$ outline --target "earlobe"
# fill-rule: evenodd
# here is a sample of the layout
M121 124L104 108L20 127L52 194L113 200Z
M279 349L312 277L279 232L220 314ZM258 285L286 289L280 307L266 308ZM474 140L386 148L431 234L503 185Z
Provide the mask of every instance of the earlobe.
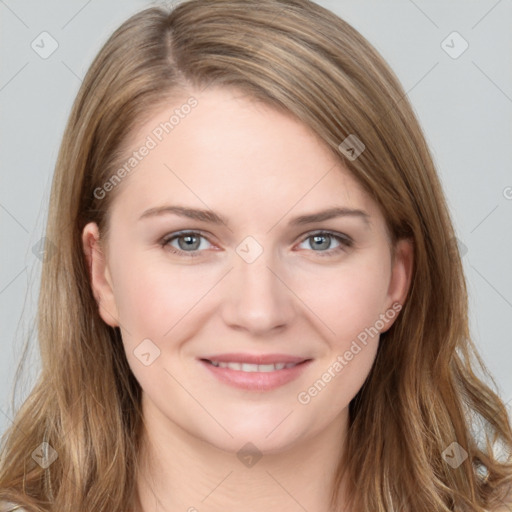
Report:
M387 308L392 309L396 311L397 304L400 304L400 310L403 305L407 297L410 288L412 276L414 257L414 249L413 240L409 239L401 239L396 244L391 278L388 291L388 301ZM393 322L391 322L383 332L391 327Z
M82 243L92 291L98 305L101 318L112 327L119 327L117 307L115 301L112 281L104 252L101 246L98 227L96 223L90 222L84 228L82 234Z
M397 275L393 277L396 279L395 288L395 302L404 303L408 294L410 287L412 276L414 256L414 245L412 239L402 239L397 242L395 254L394 268L393 271Z

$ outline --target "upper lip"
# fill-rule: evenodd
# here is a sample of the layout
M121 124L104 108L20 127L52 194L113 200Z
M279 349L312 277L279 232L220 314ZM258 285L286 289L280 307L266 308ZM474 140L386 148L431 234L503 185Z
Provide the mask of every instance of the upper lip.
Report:
M211 361L219 362L256 364L259 365L284 363L286 364L293 363L300 363L309 359L298 356L293 356L285 354L254 354L232 353L227 353L225 354L221 354L213 355L202 358Z

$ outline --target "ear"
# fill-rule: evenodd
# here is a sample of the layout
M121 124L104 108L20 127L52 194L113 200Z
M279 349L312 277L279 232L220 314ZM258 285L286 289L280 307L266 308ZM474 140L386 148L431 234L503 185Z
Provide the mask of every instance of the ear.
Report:
M117 307L115 301L111 276L103 249L100 240L98 227L96 223L90 222L84 228L82 234L82 243L89 273L89 277L92 290L99 307L99 313L101 317L106 323L112 327L119 327Z
M395 313L399 311L404 303L410 287L413 269L414 251L414 247L412 239L400 239L397 243L394 252L394 256L392 262L392 272L387 295L387 310L393 310ZM392 318L381 332L387 331L391 326L398 315L394 314Z

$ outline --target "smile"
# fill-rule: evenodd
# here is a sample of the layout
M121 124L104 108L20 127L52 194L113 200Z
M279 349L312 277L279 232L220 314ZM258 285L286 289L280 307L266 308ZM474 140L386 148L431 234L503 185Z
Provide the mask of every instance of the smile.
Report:
M278 370L282 370L286 368L290 368L295 366L299 363L286 363L264 364L263 365L244 363L231 362L209 361L213 366L223 368L228 368L232 370L240 371L245 372L272 372Z
M262 364L246 363L241 362L213 361L206 359L200 359L199 361L206 370L218 381L225 385L248 391L263 392L267 392L278 388L292 382L299 377L312 362L311 358L300 362L279 362Z

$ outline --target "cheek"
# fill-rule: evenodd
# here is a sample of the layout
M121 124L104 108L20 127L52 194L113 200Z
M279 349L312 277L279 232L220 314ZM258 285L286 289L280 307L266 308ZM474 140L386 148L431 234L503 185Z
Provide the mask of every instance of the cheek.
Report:
M115 278L115 296L122 333L123 344L128 362L139 383L151 395L157 396L161 391L160 387L162 382L168 380L171 384L172 378L163 370L172 367L174 357L182 340L188 338L191 330L195 329L196 321L193 326L188 320L195 312L195 307L208 290L207 283L194 273L180 270L153 260L144 254L136 255L123 259L122 264L118 266Z
M390 272L386 260L380 259L376 253L370 258L358 260L354 259L339 267L317 275L313 285L307 288L303 285L299 295L326 327L329 340L339 349L343 348L360 334L373 327L379 319L381 313L385 313L386 298L389 285Z
M327 333L324 338L325 357L322 357L312 378L297 396L297 401L309 411L315 408L320 411L328 411L322 419L331 422L341 411L345 409L361 388L370 372L378 350L381 321L389 281L389 273L384 265L378 263L378 259L364 263L351 265L339 272L332 272L327 279L316 280L318 287L315 293L310 293L306 299L308 306L316 313L328 330L322 327L322 331Z
M116 303L120 321L130 335L138 338L133 340L134 344L140 336L153 339L158 343L163 342L168 334L181 320L185 318L214 284L215 280L211 273L199 271L195 268L185 266L181 268L166 261L164 256L155 258L142 252L123 258L113 273Z

